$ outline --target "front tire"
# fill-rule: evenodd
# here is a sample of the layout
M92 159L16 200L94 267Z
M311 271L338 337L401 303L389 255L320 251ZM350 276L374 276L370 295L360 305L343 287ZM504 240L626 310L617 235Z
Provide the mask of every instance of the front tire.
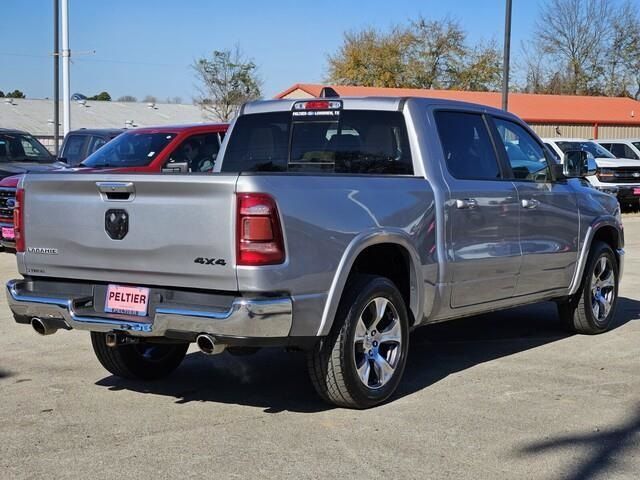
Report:
M405 369L409 340L409 319L405 303L396 286L387 278L369 275L358 275L349 282L341 300L331 333L320 341L309 355L308 362L310 377L319 395L327 402L341 407L361 409L378 405L390 397L397 388Z
M168 376L178 367L184 358L190 343L168 344L155 344L142 341L140 343L120 345L116 347L109 347L106 343L106 333L91 332L91 338L93 349L97 358L104 368L116 376L128 379L145 380L159 379Z
M567 301L558 303L558 309L559 315L564 324L572 331L576 333L592 335L603 333L609 330L614 319L618 296L618 290L619 276L617 260L610 246L602 242L598 242L593 245L592 250L584 272L581 287L577 294Z

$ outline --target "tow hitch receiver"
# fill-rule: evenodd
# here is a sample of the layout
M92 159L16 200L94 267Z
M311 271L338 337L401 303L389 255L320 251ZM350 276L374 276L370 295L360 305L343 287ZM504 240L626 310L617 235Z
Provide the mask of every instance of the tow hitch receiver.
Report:
M122 345L139 343L139 339L127 335L121 334L114 332L110 332L105 335L105 342L107 346L111 348L115 348Z

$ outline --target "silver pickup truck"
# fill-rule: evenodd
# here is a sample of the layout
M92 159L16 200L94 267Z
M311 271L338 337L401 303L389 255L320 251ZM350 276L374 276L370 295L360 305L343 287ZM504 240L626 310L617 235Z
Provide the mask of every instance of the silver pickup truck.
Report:
M557 164L537 136L519 118L499 110L443 100L408 98L327 99L252 102L242 108L221 148L215 174L28 174L17 192L16 225L17 263L23 278L7 283L8 301L16 321L47 335L61 329L88 330L98 359L113 375L148 380L168 375L179 365L193 341L204 353L241 353L261 347L287 347L307 350L310 376L321 398L343 407L366 408L385 401L398 386L406 363L411 330L419 326L540 301L557 301L560 319L573 331L589 334L605 332L612 323L623 266L623 232L617 199L590 187L583 177L594 174L593 160L581 151L566 151L563 166Z

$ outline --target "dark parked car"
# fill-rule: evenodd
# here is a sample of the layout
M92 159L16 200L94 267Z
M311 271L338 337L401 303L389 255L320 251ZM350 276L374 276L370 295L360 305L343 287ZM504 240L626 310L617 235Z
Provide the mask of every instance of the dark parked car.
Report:
M17 174L25 173L28 171L41 171L64 167L65 165L59 162L38 140L28 133L23 131L10 129L4 129L0 128L0 179Z
M28 133L20 130L0 128L0 241L3 247L14 245L13 214L13 208L15 204L15 187L21 175L29 171L44 171L64 167L39 141Z
M82 161L98 149L126 130L123 129L81 129L70 131L66 136L61 147L59 158L69 166L72 167L78 166Z

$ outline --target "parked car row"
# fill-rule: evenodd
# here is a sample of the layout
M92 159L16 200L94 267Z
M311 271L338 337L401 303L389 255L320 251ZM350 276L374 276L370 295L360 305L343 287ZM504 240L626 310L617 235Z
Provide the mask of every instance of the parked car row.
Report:
M306 351L310 377L320 397L336 406L369 408L389 399L400 383L407 360L411 330L424 325L541 301L556 301L562 322L573 332L598 335L612 326L624 262L624 235L618 201L583 180L597 175L597 165L584 144L559 150L560 164L526 123L502 110L445 100L421 98L334 98L256 102L244 106L219 147L220 131L207 131L205 126L136 130L121 134L69 171L25 176L18 185L14 214L18 270L23 277L7 283L8 302L17 323L28 324L42 335L73 329L89 331L95 356L113 375L141 380L166 377L180 365L191 342L206 354L248 353L264 346Z
M574 138L547 138L543 140L556 157L560 161L565 152L571 150L581 150L589 153L594 158L598 168L596 174L587 178L591 185L600 190L616 195L622 207L631 208L637 208L640 204L640 160L632 157L617 157L604 146L613 145L612 141L596 141Z
M12 252L15 248L15 236L13 212L16 201L16 187L24 173L58 170L88 171L107 170L114 173L135 172L159 172L170 173L211 172L228 124L195 124L190 125L166 126L131 130L111 129L81 129L70 132L64 139L58 159L52 156L44 146L28 133L20 131L0 129L0 241L3 248Z

